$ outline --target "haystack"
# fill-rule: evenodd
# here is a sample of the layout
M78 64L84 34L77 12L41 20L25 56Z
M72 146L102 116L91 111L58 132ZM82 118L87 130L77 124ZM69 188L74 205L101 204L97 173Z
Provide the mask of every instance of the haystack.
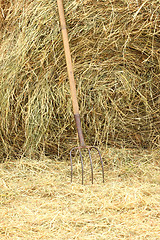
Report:
M102 144L106 146L111 146L135 148L158 148L160 144L160 111L159 107L160 103L160 9L159 0L145 0L140 1L130 0L117 1L99 0L73 0L64 1L68 30L77 86L77 91L79 100L85 138L88 144ZM0 134L1 158L14 154L16 156L23 154L35 154L43 151L46 155L57 155L61 157L65 152L77 143L77 137L74 127L74 122L65 60L56 1L50 0L25 0L1 1L0 6L1 10L0 55Z

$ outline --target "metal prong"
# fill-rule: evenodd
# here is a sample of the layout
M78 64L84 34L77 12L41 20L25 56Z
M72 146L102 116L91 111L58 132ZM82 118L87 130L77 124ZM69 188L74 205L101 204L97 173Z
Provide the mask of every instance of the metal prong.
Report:
M102 174L103 184L104 182L104 170L103 161L101 155L101 154L98 148L94 146L91 146L90 149L92 148L97 150L98 153L100 158L102 169Z
M73 174L73 167L72 156L72 152L75 150L79 150L80 154L81 165L82 171L82 186L84 182L84 172L83 161L82 154L80 149L82 148L80 147L75 147L71 149L70 152L70 156L71 170L71 182L72 184Z
M90 159L91 171L92 185L93 183L93 167L91 155L89 147L88 149Z
M82 186L84 182L83 180L84 178L84 174L83 161L82 154L80 149L79 148L81 162L82 174Z
M72 184L73 171L72 157L72 151L75 149L71 149L70 152L70 156L71 170L71 182Z

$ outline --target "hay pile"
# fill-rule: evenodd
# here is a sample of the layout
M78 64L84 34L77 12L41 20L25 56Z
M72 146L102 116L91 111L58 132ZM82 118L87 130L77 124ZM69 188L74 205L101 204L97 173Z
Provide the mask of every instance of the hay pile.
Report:
M105 183L101 184L101 178L96 177L93 186L89 180L90 174L85 177L85 185L81 185L81 173L74 175L74 182L70 185L70 164L66 161L53 161L43 157L43 161L31 159L23 158L19 160L0 164L0 229L0 240L10 239L40 240L57 240L61 239L70 240L106 240L110 239L127 240L143 239L152 240L160 240L160 164L158 165L160 151L148 155L146 150L139 155L135 154L135 150L130 150L120 149L114 152L113 147L106 155L111 165L105 169ZM119 158L121 165L113 164L114 159ZM80 168L76 161L75 169ZM128 164L128 157L131 159ZM95 169L94 174L98 171Z
M159 107L160 101L160 13L159 0L124 1L91 0L85 1L77 0L65 1L65 10L77 85L77 91L79 99L85 139L90 144L100 144L130 147L155 148L159 147L160 141L159 119L160 113ZM1 1L0 64L0 133L1 157L5 157L11 154L33 154L43 151L49 155L55 154L61 156L67 149L76 144L77 140L74 125L67 73L56 2L51 0L13 1Z

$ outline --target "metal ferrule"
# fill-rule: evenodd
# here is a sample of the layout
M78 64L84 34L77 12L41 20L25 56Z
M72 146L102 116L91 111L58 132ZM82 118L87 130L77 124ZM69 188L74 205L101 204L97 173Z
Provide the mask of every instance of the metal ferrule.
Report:
M80 145L81 147L85 147L86 146L85 143L83 134L81 125L80 114L76 114L74 115L77 129L78 133L79 141L80 141Z

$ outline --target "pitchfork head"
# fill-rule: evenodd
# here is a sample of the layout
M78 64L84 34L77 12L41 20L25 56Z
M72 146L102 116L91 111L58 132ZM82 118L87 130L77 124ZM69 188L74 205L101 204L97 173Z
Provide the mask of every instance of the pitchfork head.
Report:
M98 148L94 146L78 146L80 147L75 147L71 149L70 154L71 170L71 181L72 183L73 175L73 170L72 155L73 152L78 150L80 155L81 166L82 170L82 186L84 182L84 166L83 162L82 151L80 150L84 149L87 149L89 154L90 163L91 169L91 180L93 185L93 166L91 154L91 150L94 149L97 151L99 156L102 169L102 174L103 184L104 182L104 172L103 161L101 155L101 154Z

